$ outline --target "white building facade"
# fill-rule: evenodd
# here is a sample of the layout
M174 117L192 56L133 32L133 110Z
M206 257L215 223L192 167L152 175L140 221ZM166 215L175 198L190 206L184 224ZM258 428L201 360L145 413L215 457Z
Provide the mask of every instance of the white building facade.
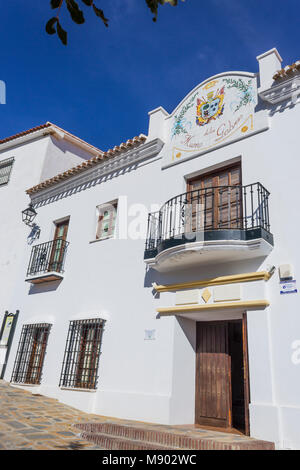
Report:
M0 141L0 216L1 220L0 241L1 246L0 255L0 274L1 284L0 307L0 324L3 324L5 312L14 313L19 309L16 295L15 286L20 273L24 271L24 253L26 258L24 239L24 226L20 214L28 205L28 197L25 192L30 186L38 184L45 180L86 161L102 151L49 122L7 138ZM0 374L8 356L7 345L7 331L3 331L3 337L0 343ZM38 232L33 225L27 233L29 245L37 241ZM17 300L12 305L13 311L8 311L12 298Z
M190 92L170 115L162 107L150 112L148 137L141 135L107 152L96 151L86 162L55 176L47 174L43 183L35 184L27 191L37 213L36 219L41 231L40 237L31 247L26 244L26 226L18 240L24 251L23 262L14 278L11 292L5 300L4 310L20 312L5 376L12 384L52 397L85 411L107 416L166 424L192 424L237 429L254 437L275 442L277 448L300 449L300 337L299 296L296 283L300 262L297 246L298 230L297 210L299 198L297 189L300 74L298 63L281 70L281 57L275 48L258 57L259 73L227 72L207 79Z

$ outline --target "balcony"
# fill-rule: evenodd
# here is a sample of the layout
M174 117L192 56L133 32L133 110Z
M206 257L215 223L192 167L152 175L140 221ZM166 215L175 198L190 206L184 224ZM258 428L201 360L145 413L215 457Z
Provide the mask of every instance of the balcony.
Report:
M45 282L63 280L64 266L67 248L70 243L62 239L56 239L51 241L34 246L31 253L27 274L26 281L35 284L37 284Z
M148 217L148 228L144 259L149 266L159 271L168 271L177 267L183 268L206 264L227 262L267 256L273 248L273 237L270 231L268 198L270 193L259 183L247 185L209 187L181 194L167 201L158 212L150 213Z

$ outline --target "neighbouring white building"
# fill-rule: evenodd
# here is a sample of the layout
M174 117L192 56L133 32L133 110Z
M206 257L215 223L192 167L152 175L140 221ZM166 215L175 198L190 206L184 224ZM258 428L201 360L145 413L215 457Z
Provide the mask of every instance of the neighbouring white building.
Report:
M277 448L300 449L300 312L296 280L300 269L297 209L300 199L297 187L299 169L300 61L282 70L282 59L275 48L258 57L259 73L225 72L205 80L187 95L170 115L161 107L150 112L148 136L141 135L104 153L82 142L82 152L77 152L79 139L70 141L66 132L51 125L57 135L9 148L3 158L24 159L23 172L27 171L26 188L37 214L35 222L40 229L40 238L31 245L26 244L30 229L19 221L16 237L13 227L1 232L2 245L10 244L10 256L1 253L1 283L6 286L1 302L2 311L20 312L4 378L16 385L52 397L85 411L115 417L167 424L193 424L238 429L254 437L275 442ZM30 201L23 194L16 206L10 199L2 220L19 217ZM6 279L5 260L13 267ZM44 155L34 157L31 148Z
M0 140L0 218L1 222L0 239L0 274L1 284L0 307L0 326L4 321L4 312L8 310L12 298L16 300L13 304L14 311L18 309L15 286L20 273L24 271L24 251L26 244L24 237L24 225L19 213L28 205L28 197L25 192L28 187L39 183L71 168L99 154L100 150L49 122L40 126L28 130L7 138ZM6 339L2 338L0 342L0 372L7 356ZM26 233L29 237L28 242L33 244L38 234L34 226Z

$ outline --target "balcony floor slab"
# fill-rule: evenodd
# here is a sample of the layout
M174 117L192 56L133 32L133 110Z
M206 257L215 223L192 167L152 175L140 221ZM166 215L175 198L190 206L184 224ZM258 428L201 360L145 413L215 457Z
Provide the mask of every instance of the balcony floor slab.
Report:
M157 254L155 258L145 259L146 264L150 267L160 272L167 272L176 269L182 269L204 265L231 262L262 257L266 257L274 247L263 238L258 238L253 240L226 240L200 241L174 246L163 251Z
M33 284L37 284L54 281L61 281L63 278L63 274L53 271L49 271L49 272L37 274L30 276L29 276L24 280Z

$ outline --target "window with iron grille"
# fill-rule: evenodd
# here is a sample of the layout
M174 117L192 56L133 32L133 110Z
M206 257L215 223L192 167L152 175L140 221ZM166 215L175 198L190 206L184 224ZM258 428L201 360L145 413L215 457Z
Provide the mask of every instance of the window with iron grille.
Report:
M64 356L59 386L62 387L77 388L94 389L97 387L98 375L98 370L101 348L102 337L105 321L101 319L89 319L87 320L71 321L70 323Z
M40 324L33 324L23 325L12 375L11 381L17 383L36 384L40 384L41 382L42 371L51 324L42 323Z
M9 181L10 176L14 160L14 158L11 158L0 161L0 186L8 183Z

